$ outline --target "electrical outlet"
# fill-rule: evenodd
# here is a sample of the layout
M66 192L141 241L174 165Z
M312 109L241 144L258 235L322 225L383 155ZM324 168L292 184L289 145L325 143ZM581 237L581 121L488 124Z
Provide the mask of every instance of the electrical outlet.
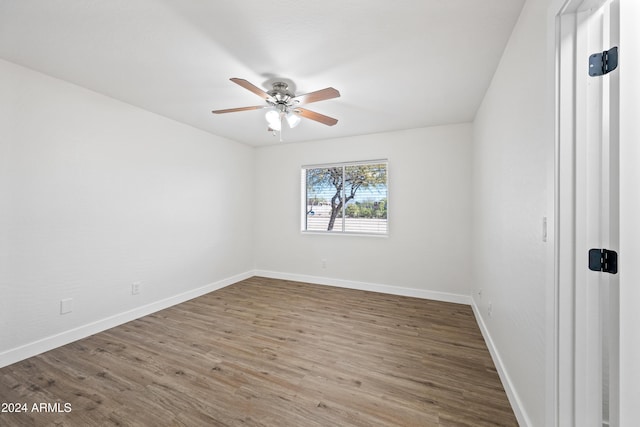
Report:
M478 295L480 299L482 298L482 294L483 292L481 288L478 292Z
M60 302L60 315L67 314L71 312L72 312L73 306L72 301L73 303L73 298L68 298L66 299L62 299Z
M489 302L488 307L488 313L489 317L492 317L492 304L493 303Z
M326 259L322 259L321 261L321 265L323 269L326 269L327 267L327 261Z
M140 292L140 290L142 282L138 281L134 282L133 282L131 286L131 294L134 295L138 295Z

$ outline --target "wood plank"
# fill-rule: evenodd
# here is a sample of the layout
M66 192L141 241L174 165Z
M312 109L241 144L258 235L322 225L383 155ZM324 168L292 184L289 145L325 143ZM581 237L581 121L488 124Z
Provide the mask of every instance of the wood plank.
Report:
M0 425L25 426L66 425L199 426L518 426L472 312L469 306L354 290L255 277L4 368L0 369L0 402L26 403L30 409L34 403L70 403L72 410L67 413L0 413Z

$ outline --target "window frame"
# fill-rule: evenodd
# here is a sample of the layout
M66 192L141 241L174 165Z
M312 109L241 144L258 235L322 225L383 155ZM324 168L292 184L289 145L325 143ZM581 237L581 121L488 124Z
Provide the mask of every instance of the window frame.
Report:
M375 159L371 160L350 161L316 164L302 165L300 169L301 175L301 198L300 202L301 214L300 231L304 234L351 236L380 237L388 237L390 232L389 193L389 159ZM343 174L345 169L350 166L373 165L379 165L384 163L386 174L386 232L354 231L345 231L346 211L348 203L345 203L342 207L342 217L335 220L341 220L341 226L339 230L307 230L307 207L308 197L306 181L306 171L309 169L314 169L333 168L338 167L343 168ZM346 190L343 186L343 199Z

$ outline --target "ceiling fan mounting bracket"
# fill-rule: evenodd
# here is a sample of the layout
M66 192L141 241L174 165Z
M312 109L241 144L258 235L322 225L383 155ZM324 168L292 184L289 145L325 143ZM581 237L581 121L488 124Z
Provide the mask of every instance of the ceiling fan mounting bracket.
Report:
M283 82L275 82L272 84L274 92L275 91L280 91L285 92L288 88L288 84Z

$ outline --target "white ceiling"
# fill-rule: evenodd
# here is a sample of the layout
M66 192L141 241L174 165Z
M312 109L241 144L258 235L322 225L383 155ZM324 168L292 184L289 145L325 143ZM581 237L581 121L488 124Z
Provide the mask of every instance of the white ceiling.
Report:
M492 77L524 0L271 0L0 0L0 57L218 135L255 146L279 143L267 130L262 109L214 116L210 110L263 104L264 100L228 80L232 77L243 78L268 91L273 81L285 80L298 95L331 86L341 91L341 97L312 104L307 108L340 120L333 128L308 120L282 135L287 143L472 121Z

